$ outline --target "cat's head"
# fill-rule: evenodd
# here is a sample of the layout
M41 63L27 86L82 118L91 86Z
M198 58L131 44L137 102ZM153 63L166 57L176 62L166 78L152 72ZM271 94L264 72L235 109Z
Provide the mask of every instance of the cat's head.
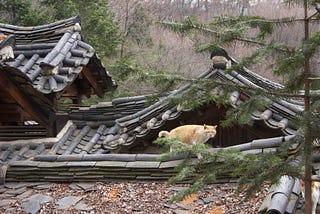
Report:
M216 132L217 125L213 126L204 124L204 131L206 134L207 135L211 138L213 138L216 134L217 130Z

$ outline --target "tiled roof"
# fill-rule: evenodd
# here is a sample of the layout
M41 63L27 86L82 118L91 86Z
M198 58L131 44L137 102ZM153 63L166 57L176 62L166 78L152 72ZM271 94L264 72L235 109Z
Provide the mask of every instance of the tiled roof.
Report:
M117 179L156 180L167 180L176 173L175 167L181 164L184 159L184 155L178 155L172 156L165 160L160 160L160 154L110 154L96 153L92 154L82 153L77 154L68 152L61 154L54 154L56 144L53 139L47 139L47 142L22 142L14 145L8 144L1 144L0 163L0 182L25 181L55 181L104 181ZM268 194L260 208L259 213L294 213L301 208L300 181L286 176L283 176L278 184L271 187ZM231 146L226 149L231 148L238 149L245 154L257 154L273 152L284 142L288 141L295 136L287 136L256 140L240 145ZM235 178L223 176L217 178L217 182L235 182ZM217 150L225 148L213 148L212 152Z
M271 106L262 111L255 110L257 111L252 112L252 118L255 120L262 120L269 127L275 129L281 129L286 135L290 135L295 134L296 130L292 126L289 121L294 118L297 114L303 110L303 102L299 100L288 99L286 100L279 100L275 102L272 102ZM242 86L247 86L253 88L267 89L267 88L275 90L276 89L280 89L283 87L281 85L274 83L246 69L245 69L240 73L235 72L237 71L232 71L229 75L220 70L216 71L215 75L224 80L231 81ZM232 105L236 106L244 100L241 95L244 95L239 91L234 91L231 96L230 100Z
M1 116L6 114L7 111L12 111L12 117L0 122L23 124L27 120L36 121L40 126L44 127L48 130L52 129L47 136L56 133L53 129L54 116L57 110L57 100L64 96L73 99L77 99L83 95L89 96L95 94L101 97L106 92L115 89L117 85L103 65L93 48L88 43L84 42L81 36L81 28L80 15L68 19L55 22L50 24L30 27L25 27L6 24L0 24L0 88L4 89L0 95L0 100L1 104L0 109ZM12 136L0 134L2 139L14 139L15 132Z
M157 130L167 123L178 118L184 112L189 110L184 110L168 101L172 97L188 89L190 85L186 85L168 96L153 104L148 106L147 101L145 96L140 96L114 99L111 103L104 103L86 108L82 108L74 109L69 116L72 121L61 139L56 144L52 152L55 154L62 154L66 153L73 154L86 153L90 154L99 153L105 153L119 148L128 146L135 142L137 139L146 137L150 131ZM290 126L290 121L300 109L300 105L290 103L287 101L281 101L273 103L271 107L262 112L254 111L251 117L255 120L263 120L267 126L276 129L280 129L287 135L294 135L296 130ZM228 79L234 81L243 78L240 74L233 76L225 75L222 70L210 70L204 74L201 78L211 78ZM231 95L235 106L242 101L242 96L239 96L241 92L235 92ZM252 84L251 81L246 84Z
M89 180L93 178L98 179L124 178L151 179L167 179L175 173L174 167L181 163L184 157L183 155L175 155L166 160L160 161L160 154L111 154L95 153L94 155L85 153L71 154L67 150L62 154L56 154L52 152L57 144L48 140L47 142L16 143L15 145L7 144L0 144L1 151L0 155L1 165L6 167L2 168L6 181L16 181L20 180L37 181L46 181L44 180L54 181ZM236 148L246 154L251 153L255 154L272 152L284 142L289 140L293 137L291 136L266 139L262 139L250 142L241 146L233 146L227 148Z
M183 110L178 105L174 105L168 100L172 97L187 90L191 85L186 85L168 96L153 104L145 108L127 116L120 117L116 119L112 129L117 130L112 136L105 137L103 144L104 147L112 150L120 146L124 146L129 145L139 138L146 136L151 131L159 128L169 121L177 119L184 112L189 110ZM302 105L298 102L281 100L272 104L270 108L266 108L263 112L256 111L252 113L252 118L255 120L263 120L267 126L274 129L280 129L287 135L293 135L296 131L291 125L289 121L294 118L296 114L302 110ZM245 78L239 73L234 73L230 75L226 74L221 70L210 70L204 74L199 78L214 78L236 82L240 85L240 79L242 84L250 85L256 87L261 87L257 85L248 80L244 81ZM235 91L232 95L232 101L235 106L242 102L244 98L240 96L241 92ZM267 82L263 84L267 84L273 87L273 83ZM132 102L125 102L121 105L125 106ZM251 75L251 72L246 75ZM263 82L262 80L256 82ZM115 111L117 108L115 105Z
M293 214L297 212L297 210L301 210L302 206L297 204L300 203L301 195L301 180L286 176L282 176L278 184L271 186L271 187L259 210L259 213L269 213L267 214L280 213Z
M151 180L166 180L177 173L175 167L183 162L183 156L173 156L166 160L159 161L160 154L97 154L93 155L85 154L74 154L54 155L50 153L55 144L51 142L43 143L18 144L14 146L2 145L0 147L2 151L1 156L0 171L0 182L23 181L55 181L101 181L105 180L122 179ZM286 176L283 176L278 184L271 187L268 194L259 209L259 213L295 213L302 208L300 181ZM276 150L283 142L290 140L293 136L260 139L241 145L233 146L228 148L236 148L246 154L256 154L272 152ZM222 176L217 178L217 182L235 182L235 178ZM10 157L10 161L6 163L6 157Z
M39 180L62 181L100 179L105 180L115 178L148 179L166 179L174 173L174 166L182 162L181 158L174 157L167 161L158 161L159 154L107 154L111 151L123 147L128 147L137 141L141 142L151 134L156 138L155 134L166 124L179 119L182 114L189 111L169 102L169 99L188 90L192 84L188 84L173 92L159 101L149 105L145 96L132 97L115 99L109 103L102 103L92 107L74 109L70 115L70 120L56 138L13 142L9 144L5 142L0 142L0 159L3 166L0 174L4 174L8 181L23 179L30 180ZM252 113L252 119L264 121L269 128L282 130L286 137L282 136L273 138L254 140L250 142L232 147L247 153L257 153L274 151L281 143L290 139L295 134L296 130L289 122L298 113L304 109L300 101L292 100L282 100L274 103L263 111L256 111ZM198 78L213 78L224 81L230 81L240 85L261 88L279 89L281 86L265 79L247 70L243 70L239 73L235 71L227 74L222 70L214 70L210 69ZM239 90L232 93L230 98L231 104L235 107L250 96ZM272 206L268 203L267 210ZM293 189L283 191L293 192Z
M70 83L74 81L77 76L82 70L84 66L89 66L90 59L95 64L96 70L94 75L101 75L101 86L105 89L110 89L116 86L110 75L105 70L94 50L91 46L83 41L81 37L80 17L76 16L65 20L55 22L50 24L32 27L24 27L5 24L0 24L0 31L5 34L15 36L15 44L14 51L15 59L2 62L3 67L13 67L19 70L23 73L31 80L33 87L42 93L46 94L55 92L59 92L65 89Z

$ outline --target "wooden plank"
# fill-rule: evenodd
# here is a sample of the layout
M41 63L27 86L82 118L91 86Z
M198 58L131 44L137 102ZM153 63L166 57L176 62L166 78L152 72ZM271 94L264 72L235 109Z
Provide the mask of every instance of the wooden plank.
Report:
M29 136L46 136L46 132L28 132L20 133L14 132L16 133L1 133L0 135L1 137L8 136L14 136L19 137L24 136L28 137Z
M66 92L62 94L62 97L77 97L79 96L78 89L77 89L75 84L70 85L67 89Z
M96 80L90 71L87 67L84 67L82 71L82 72L90 83L96 92L99 97L103 96L103 91L99 84L97 82L97 78Z
M21 137L13 136L0 136L0 141L6 141L17 140L21 140L32 139L40 137L44 137L47 135L43 135L41 136L19 136Z
M14 113L18 113L19 114L23 112L22 108L18 105L15 103L0 103L0 114L5 113L10 113L8 114L12 113L10 114Z
M9 125L7 126L0 126L0 130L3 129L29 129L27 130L32 129L45 129L47 128L43 126L33 125L17 126L13 126Z
M10 128L6 128L0 127L0 133L17 133L34 132L46 132L46 129L43 127L29 127L25 126L27 127L15 126L10 126Z
M15 102L9 94L2 90L1 89L0 98L0 102L3 103L15 103Z
M6 92L5 94L2 90L0 93L0 98L10 98L10 97Z
M2 112L0 112L0 122L16 122L21 123L22 121L22 116L19 114L8 113L2 114Z
M1 115L8 114L21 114L23 110L21 109L6 108L1 108L0 106L0 115L3 114Z
M7 73L4 69L0 69L0 87L3 89L14 98L19 105L24 107L24 110L30 114L34 119L36 121L44 125L49 124L49 121L48 116L46 116L43 112L39 110L40 109L33 104L30 100L15 84L7 75Z

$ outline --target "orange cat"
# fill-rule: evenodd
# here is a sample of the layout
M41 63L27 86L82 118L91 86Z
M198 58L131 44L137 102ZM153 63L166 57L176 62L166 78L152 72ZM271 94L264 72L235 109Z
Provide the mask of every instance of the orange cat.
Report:
M312 181L311 187L312 193L312 214L316 214L316 212L317 204L319 203L320 191L320 182L318 181ZM305 189L305 185L303 180L301 183L301 190L303 198L304 198Z
M194 145L199 143L203 143L207 142L210 138L212 138L216 135L216 131L217 125L213 126L207 125L185 125L177 127L169 132L167 131L163 131L159 132L158 136L160 137L164 137L179 138L182 142L187 144L190 145ZM172 151L172 148L170 148L170 151Z

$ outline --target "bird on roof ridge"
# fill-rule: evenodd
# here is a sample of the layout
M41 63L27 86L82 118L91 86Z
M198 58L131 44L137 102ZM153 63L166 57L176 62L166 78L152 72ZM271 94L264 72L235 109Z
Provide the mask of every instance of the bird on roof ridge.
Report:
M211 53L210 58L213 64L213 68L218 69L223 69L230 68L231 66L231 61L229 57L227 52L223 49L219 47L217 48L215 48Z
M0 33L0 60L3 61L9 61L14 59L14 55L13 50L15 46L15 35L7 35L1 32Z

